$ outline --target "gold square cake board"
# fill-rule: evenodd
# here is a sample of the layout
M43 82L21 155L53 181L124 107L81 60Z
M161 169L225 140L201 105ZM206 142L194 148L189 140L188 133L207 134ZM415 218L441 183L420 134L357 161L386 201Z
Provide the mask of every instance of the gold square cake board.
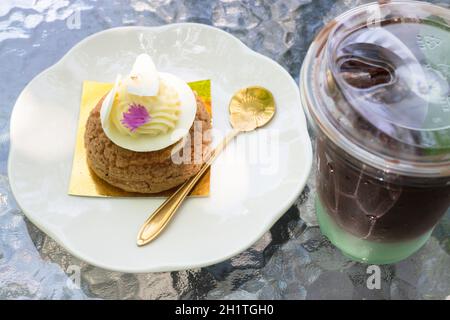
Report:
M85 126L91 110L95 107L99 100L112 88L113 84L88 81L84 81L83 86L75 148L71 175L68 194L76 196L101 197L163 197L170 196L177 188L154 194L146 194L127 192L111 185L97 176L88 166L86 159L86 151L84 143ZM211 85L210 80L195 81L187 84L192 88L203 101L208 111L212 117L211 100ZM210 171L209 168L191 192L189 196L208 196L210 191Z

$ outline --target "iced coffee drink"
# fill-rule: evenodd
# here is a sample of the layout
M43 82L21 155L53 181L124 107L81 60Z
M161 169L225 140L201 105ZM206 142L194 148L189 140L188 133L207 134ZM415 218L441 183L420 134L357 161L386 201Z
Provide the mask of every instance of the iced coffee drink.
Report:
M331 21L319 34L313 43L303 63L300 80L303 104L316 135L317 187L316 212L322 232L346 254L357 260L373 263L392 263L405 258L420 248L428 239L434 227L450 207L450 11L440 7L415 1L398 1L385 4L374 3L356 8Z

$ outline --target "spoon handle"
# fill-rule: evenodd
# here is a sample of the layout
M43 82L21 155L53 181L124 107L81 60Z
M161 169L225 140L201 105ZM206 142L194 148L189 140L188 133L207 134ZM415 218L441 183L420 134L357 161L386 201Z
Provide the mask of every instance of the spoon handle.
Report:
M153 240L162 232L169 222L186 197L213 162L229 143L240 131L235 129L230 132L212 152L208 155L207 159L197 174L192 177L179 187L167 200L163 202L149 218L145 222L138 233L137 242L137 246L142 246L147 244Z

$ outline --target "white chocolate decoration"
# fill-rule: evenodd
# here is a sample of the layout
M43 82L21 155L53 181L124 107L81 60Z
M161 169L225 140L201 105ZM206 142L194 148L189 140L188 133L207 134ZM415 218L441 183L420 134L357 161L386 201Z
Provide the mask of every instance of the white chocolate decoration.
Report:
M155 65L153 61L149 55L145 54L140 54L137 58L127 79L126 80L126 84L128 93L139 96L157 96L159 89L159 78L157 70Z
M112 106L114 102L115 96L116 96L118 87L121 80L121 74L117 75L115 83L113 87L103 100L102 105L100 112L100 116L102 121L102 126L104 130L109 127L109 121L103 121L103 119L109 119Z
M194 94L186 82L171 74L157 72L154 63L148 55L139 55L130 73L126 78L117 77L114 86L104 99L100 113L102 126L105 133L112 142L126 149L139 152L154 151L162 149L175 143L187 135L196 115L197 106Z

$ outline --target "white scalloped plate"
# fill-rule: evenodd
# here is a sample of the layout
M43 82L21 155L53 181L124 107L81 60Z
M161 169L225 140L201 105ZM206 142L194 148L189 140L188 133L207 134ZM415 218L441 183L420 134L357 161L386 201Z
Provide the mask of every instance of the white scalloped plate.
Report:
M128 27L111 29L92 35L75 46L56 64L33 79L19 96L13 111L11 121L11 145L9 159L9 174L11 186L17 202L30 220L74 255L91 264L107 269L125 272L150 272L179 270L204 266L220 262L246 249L259 239L283 214L293 203L305 185L312 161L311 145L296 83L284 69L273 61L251 50L230 34L212 27L196 24L175 24L159 27ZM136 235L142 223L163 200L152 198L93 198L69 196L67 192L74 148L82 82L86 80L113 82L116 74L128 69L138 53L148 52L154 59L159 70L174 73L188 81L204 79L212 79L212 91L214 128L224 132L229 130L227 107L231 95L240 88L252 85L264 86L273 92L277 105L277 114L268 126L258 131L239 136L235 144L231 145L212 167L211 197L187 199L168 228L156 241L142 248L136 246ZM270 138L268 143L260 137L265 135ZM214 145L220 138L214 137Z

